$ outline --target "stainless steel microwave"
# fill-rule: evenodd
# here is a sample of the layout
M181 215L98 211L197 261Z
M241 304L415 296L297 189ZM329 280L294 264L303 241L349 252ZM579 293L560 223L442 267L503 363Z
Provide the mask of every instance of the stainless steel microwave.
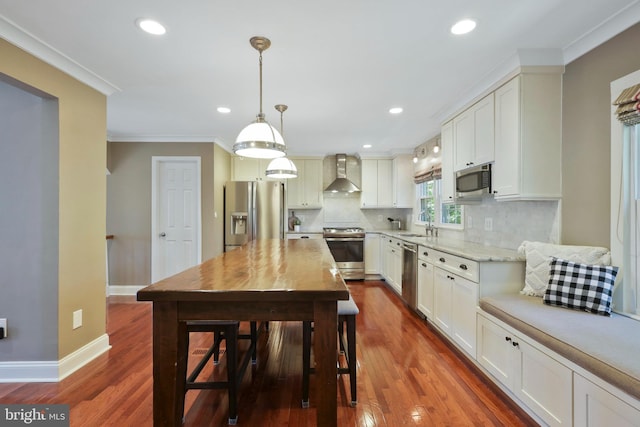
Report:
M456 198L462 200L480 200L484 195L491 194L491 164L486 164L477 166L462 170L456 173Z

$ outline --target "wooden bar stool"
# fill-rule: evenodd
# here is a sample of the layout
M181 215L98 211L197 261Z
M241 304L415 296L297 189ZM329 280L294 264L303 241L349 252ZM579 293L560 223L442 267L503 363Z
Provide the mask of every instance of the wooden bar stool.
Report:
M347 367L345 368L339 366L337 369L338 374L349 374L350 378L351 398L351 406L355 407L357 403L356 356L356 316L359 312L359 310L350 294L349 300L339 301L337 309L338 315L338 333L340 350L345 356ZM302 408L309 408L309 375L314 372L314 368L310 367L312 322L310 321L303 321L303 357ZM346 343L345 340L344 325L346 322Z
M237 411L237 400L238 386L244 375L250 359L254 365L256 361L258 329L255 322L250 322L250 334L239 334L239 321L192 321L181 323L179 333L178 377L176 395L178 399L179 411L184 414L185 395L188 390L197 389L227 389L229 404L229 425L236 425L238 416ZM214 332L214 342L192 372L187 377L187 370L189 343L189 336L190 332ZM224 339L226 343L227 377L226 381L195 381L208 362L213 358L214 366L219 364L220 345ZM239 365L238 363L238 339L249 339L252 343Z

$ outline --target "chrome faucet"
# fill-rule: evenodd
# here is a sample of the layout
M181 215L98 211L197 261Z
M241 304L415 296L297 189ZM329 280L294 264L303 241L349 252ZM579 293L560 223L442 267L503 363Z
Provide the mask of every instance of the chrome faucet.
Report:
M438 237L438 228L433 226L430 215L424 211L420 213L426 213L426 216L427 222L425 226L425 233L427 237L431 236L432 237Z

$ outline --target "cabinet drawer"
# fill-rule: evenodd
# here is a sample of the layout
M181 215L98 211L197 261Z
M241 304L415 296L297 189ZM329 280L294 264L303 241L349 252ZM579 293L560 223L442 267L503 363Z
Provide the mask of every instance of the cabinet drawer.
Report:
M434 264L435 265L445 270L462 277L477 283L479 282L479 264L478 262L436 250L430 250L428 255Z
M429 263L434 264L436 259L434 255L437 251L428 247L422 246L418 246L418 257L421 261L425 261Z

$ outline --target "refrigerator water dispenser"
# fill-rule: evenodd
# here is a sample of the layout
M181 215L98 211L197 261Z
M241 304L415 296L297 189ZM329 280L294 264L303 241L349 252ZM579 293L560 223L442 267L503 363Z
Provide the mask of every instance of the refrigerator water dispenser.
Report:
M247 234L247 218L248 214L245 212L240 213L231 213L231 230L232 234L237 235L243 235Z

